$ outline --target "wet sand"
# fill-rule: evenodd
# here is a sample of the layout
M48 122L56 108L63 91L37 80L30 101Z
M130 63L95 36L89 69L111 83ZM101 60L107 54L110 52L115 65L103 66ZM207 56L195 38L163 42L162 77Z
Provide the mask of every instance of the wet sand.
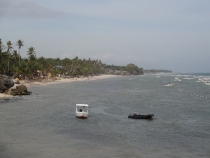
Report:
M41 82L37 81L24 81L26 80L20 81L20 84L23 84L27 86L25 87L38 86L42 86L51 84L62 83L68 82L83 81L98 80L98 79L111 78L117 76L115 75L100 75L98 76L87 77L75 78L77 77L73 78L56 78L56 80L48 79L50 80L42 80Z

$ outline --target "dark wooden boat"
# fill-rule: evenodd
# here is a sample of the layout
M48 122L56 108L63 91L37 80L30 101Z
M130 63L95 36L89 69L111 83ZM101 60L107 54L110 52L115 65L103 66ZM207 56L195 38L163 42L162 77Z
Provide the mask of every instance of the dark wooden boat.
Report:
M154 116L154 114L143 115L137 114L132 114L134 115L129 115L128 118L139 119L152 119Z

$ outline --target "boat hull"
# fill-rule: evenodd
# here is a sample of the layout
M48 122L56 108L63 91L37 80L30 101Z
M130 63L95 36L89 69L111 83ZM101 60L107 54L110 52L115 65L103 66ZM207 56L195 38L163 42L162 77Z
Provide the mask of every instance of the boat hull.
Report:
M82 116L76 116L77 118L86 119L88 117Z
M165 84L167 85L163 85L169 87L170 86L174 86L174 84Z
M147 115L129 115L128 118L137 119L152 119L154 116L154 114L149 114Z
M76 112L76 117L79 118L83 118L83 119L88 117L88 113L82 112L78 112L77 114Z

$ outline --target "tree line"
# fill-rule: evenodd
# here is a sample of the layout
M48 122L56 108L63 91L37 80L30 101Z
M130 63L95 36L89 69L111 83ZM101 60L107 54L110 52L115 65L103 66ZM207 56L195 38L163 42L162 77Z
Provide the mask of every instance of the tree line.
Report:
M139 68L139 67L131 63L125 66L108 65L105 66L105 70L106 74L110 74L121 75L140 75L144 74L144 72L143 68Z
M5 46L0 38L0 74L11 76L19 76L31 78L38 73L46 77L49 73L53 77L59 75L74 77L77 76L84 76L104 74L132 74L136 75L139 74L143 74L143 69L138 67L133 64L129 64L126 66L121 66L107 65L101 62L101 60L92 60L89 58L88 60L84 59L79 59L76 55L76 57L72 59L66 58L62 59L58 58L46 58L42 56L37 58L35 48L31 46L27 49L27 53L28 57L24 59L21 55L21 49L24 45L23 39L18 40L15 45L10 41L6 42ZM13 45L17 46L18 50L14 49Z

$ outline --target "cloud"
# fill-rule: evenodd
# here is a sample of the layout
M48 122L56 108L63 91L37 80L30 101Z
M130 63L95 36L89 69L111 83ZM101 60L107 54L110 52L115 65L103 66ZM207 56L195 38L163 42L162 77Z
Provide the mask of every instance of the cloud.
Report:
M207 60L210 57L209 52L210 47L208 43L210 34L210 12L209 8L210 4L210 0L186 0L182 1L172 0L160 0L156 1L140 0L107 0L103 1L95 0L17 0L0 0L0 22L5 25L0 25L1 35L4 43L9 40L16 41L20 38L25 41L22 51L23 56L27 52L27 48L32 45L36 48L37 56L54 57L66 58L65 57L73 58L77 56L82 59L99 59L108 64L125 65L130 63L147 68L151 68L184 69L186 64L190 70L190 65L194 68L196 64L198 68L208 70L209 64Z
M176 15L180 17L184 15L194 15L191 13L195 13L197 14L198 12L202 15L208 12L209 14L209 10L207 6L210 4L210 2L209 2L205 0L201 2L196 0L174 1L162 0L156 1L140 0L142 1L136 0L129 0L131 1L123 0L115 0L111 1L107 1L99 3L87 3L83 1L83 3L75 4L66 6L66 9L76 12L76 13L90 16L107 17L127 18L136 19L148 19L148 18L160 20L164 18L172 17Z
M3 18L24 18L53 18L58 17L64 14L63 12L59 11L40 5L35 2L23 1L16 1L10 2L12 1L1 0L0 5L0 17Z
M190 24L198 22L209 22L210 18L210 12L207 6L209 6L210 2L205 0L201 2L196 0L175 1L161 0L155 1L141 0L115 0L111 1L107 1L102 3L91 4L85 3L80 3L76 5L68 5L63 9L69 10L74 13L88 17L98 18L111 19L134 20L141 23L147 23L152 25L157 24L168 24L173 25L179 23L188 23Z

